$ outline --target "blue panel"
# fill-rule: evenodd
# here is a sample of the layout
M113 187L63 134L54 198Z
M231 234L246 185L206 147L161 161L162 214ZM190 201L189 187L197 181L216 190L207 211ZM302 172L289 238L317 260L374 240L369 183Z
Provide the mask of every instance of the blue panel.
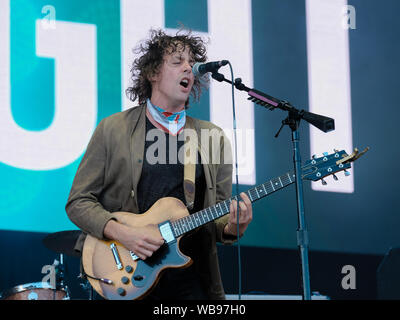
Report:
M187 28L197 31L208 32L207 5L207 0L165 0L165 27L170 28L178 28L182 26L182 24Z

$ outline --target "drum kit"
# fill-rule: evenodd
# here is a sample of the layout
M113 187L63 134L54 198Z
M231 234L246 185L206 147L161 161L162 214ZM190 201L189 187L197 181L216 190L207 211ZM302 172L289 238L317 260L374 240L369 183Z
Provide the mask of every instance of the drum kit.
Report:
M79 230L73 231L64 231L48 234L42 241L44 246L60 255L60 260L54 260L53 265L47 267L53 268L53 274L55 278L53 283L44 281L40 282L35 282L16 286L12 288L0 293L0 300L70 300L70 292L65 282L65 276L64 255L72 257L80 257L80 253L74 250L74 247L77 240L81 233ZM88 291L89 296L89 300L93 300L93 290L88 281L80 274L78 277L81 283L80 284L83 289Z

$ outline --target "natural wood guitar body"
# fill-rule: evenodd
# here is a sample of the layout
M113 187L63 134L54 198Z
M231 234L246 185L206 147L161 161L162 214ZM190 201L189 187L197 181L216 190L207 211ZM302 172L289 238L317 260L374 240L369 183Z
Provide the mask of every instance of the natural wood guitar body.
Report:
M82 256L83 267L86 274L93 277L112 280L114 284L107 284L100 281L87 277L94 290L106 299L119 299L130 300L143 298L155 286L159 279L162 271L167 268L181 268L189 266L193 261L179 250L179 242L181 237L177 238L173 243L165 244L149 258L145 260L138 260L134 261L130 253L126 248L116 241L108 241L100 240L92 236L88 235L84 244ZM159 200L146 212L142 214L136 214L125 212L118 212L114 213L119 223L131 226L136 226L157 225L168 220L173 221L190 215L187 208L179 199L168 197ZM122 269L118 269L113 253L110 247L113 243L116 245L117 251L122 265Z

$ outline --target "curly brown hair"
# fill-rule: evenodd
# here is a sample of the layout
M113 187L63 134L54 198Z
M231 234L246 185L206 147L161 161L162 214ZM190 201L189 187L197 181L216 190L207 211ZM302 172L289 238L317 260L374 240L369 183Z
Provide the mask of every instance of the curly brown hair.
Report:
M196 62L204 62L207 60L205 43L200 37L192 35L191 31L180 29L175 36L167 35L162 29L151 29L149 39L140 44L133 50L134 54L142 54L134 60L131 70L131 79L133 85L127 88L125 92L127 96L132 102L138 98L140 104L144 103L147 99L151 97L152 88L150 78L158 74L164 60L165 54L171 54L179 50L189 47L191 54L191 58ZM203 88L207 88L209 83L208 75L199 78L195 77L194 83L190 95L198 102ZM189 98L184 105L188 106ZM183 30L185 33L181 34Z

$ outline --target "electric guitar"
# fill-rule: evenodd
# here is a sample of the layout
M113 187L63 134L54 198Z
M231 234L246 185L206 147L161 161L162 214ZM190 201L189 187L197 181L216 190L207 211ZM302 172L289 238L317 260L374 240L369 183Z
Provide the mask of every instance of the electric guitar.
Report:
M192 263L192 259L181 252L179 248L179 241L183 235L197 228L228 214L230 204L233 199L238 200L238 195L190 215L185 205L180 200L170 197L159 199L145 214L137 214L122 212L114 213L120 223L133 226L158 225L161 234L166 242L149 258L142 260L117 241L111 241L100 240L88 234L83 245L82 259L84 271L90 283L96 292L106 299L116 299L131 300L143 298L154 288L161 276L164 269L171 268L182 268L187 267ZM332 175L334 179L338 179L335 173L343 171L348 175L347 169L351 167L351 163L365 153L369 148L360 152L355 148L351 155L347 155L344 150L335 152L331 154L326 153L321 157L314 157L306 162L302 167L301 174L301 179L315 181L322 180L322 184L327 184L323 178ZM248 190L246 193L252 202L265 197L295 182L295 176L292 171Z

